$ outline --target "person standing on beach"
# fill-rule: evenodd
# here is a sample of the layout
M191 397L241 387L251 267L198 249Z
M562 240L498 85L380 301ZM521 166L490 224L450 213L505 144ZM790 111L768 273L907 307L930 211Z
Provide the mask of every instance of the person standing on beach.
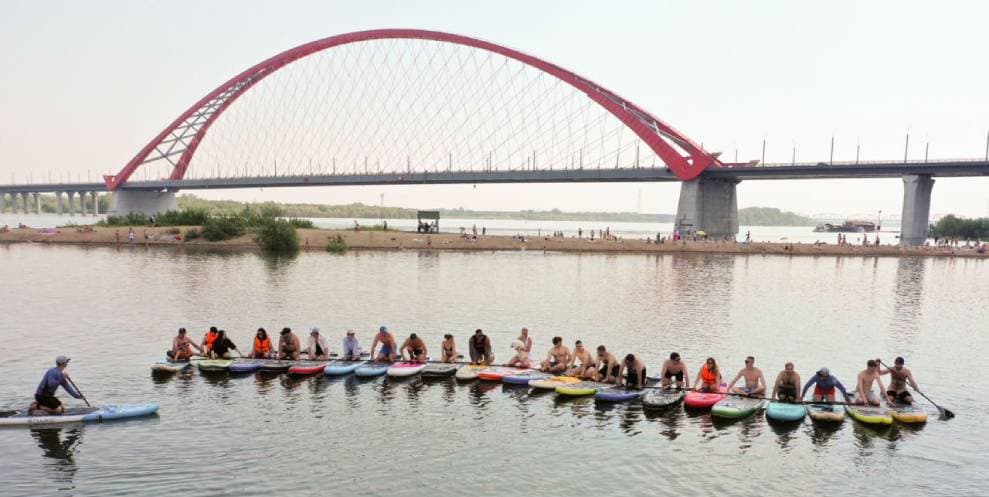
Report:
M129 228L128 236L128 240L131 246L135 244L136 235L132 226L131 228Z

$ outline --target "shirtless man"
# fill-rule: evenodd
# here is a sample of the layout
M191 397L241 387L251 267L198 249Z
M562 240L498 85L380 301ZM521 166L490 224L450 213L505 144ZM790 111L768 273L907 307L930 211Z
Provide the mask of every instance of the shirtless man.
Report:
M745 365L738 373L729 385L729 391L736 394L752 397L760 396L766 392L767 384L761 369L754 367L754 356L748 356L745 360ZM735 383L741 378L745 379L745 387L734 387Z
M616 385L622 386L622 371L626 372L624 384L627 388L641 389L645 386L646 376L646 367L643 361L630 352L624 359L621 364L617 378Z
M676 389L682 389L685 384L690 384L690 380L689 373L684 362L678 352L672 352L667 360L663 362L661 373L661 384L664 389L669 389L674 378L676 379Z
M604 345L597 346L597 364L600 365L600 369L590 375L590 379L607 383L613 383L617 381L621 368L619 362L615 356L608 351Z
M186 328L179 328L177 336L173 340L173 348L165 353L173 362L186 361L194 355L191 349L195 348L202 356L203 349L188 338Z
M880 398L872 388L873 383L878 383L879 393L885 393L885 388L883 384L879 370L879 359L871 360L867 360L867 368L859 373L857 377L855 402L858 404L868 404L874 406L880 405Z
M425 343L422 339L418 337L416 333L411 333L408 339L403 344L400 349L403 358L407 351L410 362L426 362L427 354L427 348Z
M394 362L398 349L394 336L389 332L388 327L383 325L379 329L378 333L373 340L370 352L373 361L379 361ZM375 349L380 342L382 346L377 356L375 356Z
M795 370L793 362L787 362L784 367L784 370L779 373L775 381L771 398L774 400L778 400L789 403L797 403L800 399L798 396L801 380L800 375Z
M907 388L907 383L916 391L920 391L918 386L910 370L904 366L905 362L904 357L897 357L892 368L881 370L880 375L884 375L889 374L891 377L889 387L886 392L888 402L893 403L900 402L908 405L913 403L913 399Z
M562 338L557 336L552 339L553 346L549 351L545 360L542 361L540 371L561 374L565 372L570 364L571 352L562 342Z
M292 332L290 328L284 327L280 334L278 352L278 359L283 360L298 360L301 353L301 346L299 338Z
M584 347L581 340L576 340L575 346L568 368L568 375L578 377L582 377L593 373L596 368L596 362L589 352ZM579 358L580 364L576 364Z

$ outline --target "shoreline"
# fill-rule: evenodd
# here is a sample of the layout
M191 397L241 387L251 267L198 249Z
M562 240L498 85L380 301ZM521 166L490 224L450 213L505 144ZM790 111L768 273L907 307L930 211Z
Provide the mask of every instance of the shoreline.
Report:
M927 247L902 247L898 245L883 245L875 246L762 242L745 243L729 241L668 241L658 244L639 239L590 240L586 238L531 237L521 241L514 236L492 235L479 236L474 240L455 233L427 234L399 231L364 231L321 229L297 229L301 251L325 250L330 240L340 236L351 250L408 250L513 251L529 250L568 253L610 253L647 254L690 253L740 255L859 256L922 257L962 257L989 258L989 254L980 254L971 248ZM0 233L0 243L29 243L126 246L128 229L115 227L93 227L90 232L80 228L47 229L22 228ZM176 246L203 248L260 249L251 234L219 242L210 242L200 239L187 242L170 233L178 228L183 235L190 227L135 227L135 245Z

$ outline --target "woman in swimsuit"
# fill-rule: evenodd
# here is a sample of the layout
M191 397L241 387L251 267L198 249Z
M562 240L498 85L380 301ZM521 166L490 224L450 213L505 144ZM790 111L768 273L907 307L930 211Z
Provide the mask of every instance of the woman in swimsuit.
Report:
M772 400L779 400L783 402L794 403L798 402L799 398L798 394L801 383L800 375L795 370L793 362L786 362L784 370L779 373L773 388Z
M441 345L442 349L442 362L447 363L452 363L456 361L457 356L455 340L452 334L444 334L444 340Z
M525 350L525 346L523 342L519 340L515 340L511 345L511 347L516 353L506 365L511 367L526 368L531 367L531 362L529 358L529 353Z

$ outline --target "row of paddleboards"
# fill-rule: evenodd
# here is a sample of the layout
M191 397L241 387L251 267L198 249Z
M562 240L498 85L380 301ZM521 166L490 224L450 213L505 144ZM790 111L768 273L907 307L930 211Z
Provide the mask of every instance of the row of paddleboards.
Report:
M809 416L813 421L840 423L848 416L861 423L871 425L888 425L895 421L907 424L926 423L927 413L921 408L903 403L884 407L834 404L793 404L727 394L727 386L722 384L720 392L710 393L656 388L659 378L648 378L645 389L634 389L605 383L583 380L569 376L554 376L536 370L502 366L462 365L443 363L350 361L215 360L197 360L198 369L205 372L250 373L258 371L304 375L324 374L328 376L341 376L353 374L359 377L409 377L417 375L436 378L453 376L459 381L496 381L511 385L523 385L538 390L551 390L560 395L573 397L592 396L598 401L619 403L639 400L646 409L665 409L682 403L688 409L710 409L712 416L727 419L742 419L764 410L768 419L780 422L798 422ZM154 365L154 371L175 373L191 366L190 362L174 362L165 360ZM854 402L854 391L849 401Z

